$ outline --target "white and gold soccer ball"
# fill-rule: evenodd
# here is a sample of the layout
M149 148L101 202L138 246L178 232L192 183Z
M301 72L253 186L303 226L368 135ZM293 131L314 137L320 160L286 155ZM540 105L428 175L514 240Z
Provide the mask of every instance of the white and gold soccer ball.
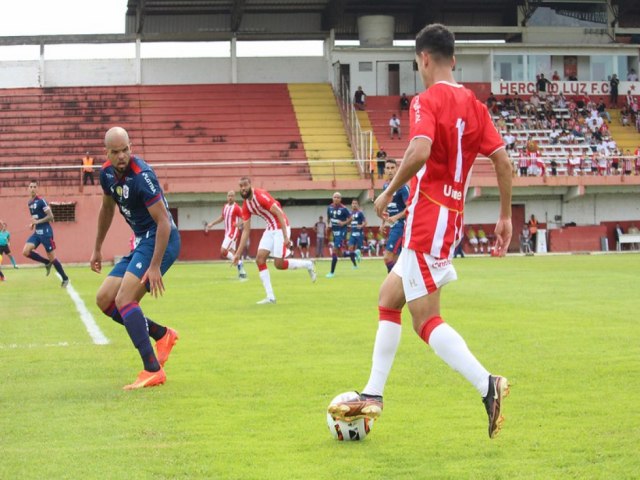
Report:
M374 420L369 418L363 418L348 422L335 419L327 412L327 425L332 436L339 441L360 441L365 439L373 427ZM331 401L330 405L341 402L344 402L358 399L358 394L355 392L346 392L337 396Z

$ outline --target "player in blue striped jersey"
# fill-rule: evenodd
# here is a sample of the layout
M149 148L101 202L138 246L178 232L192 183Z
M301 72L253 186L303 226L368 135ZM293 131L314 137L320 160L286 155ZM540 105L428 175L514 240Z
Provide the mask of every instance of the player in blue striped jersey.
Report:
M397 261L402 249L402 243L404 231L407 206L406 203L409 197L410 191L408 185L405 184L393 194L391 202L387 206L386 214L381 227L384 233L388 228L388 236L385 245L384 255L383 259L389 273ZM387 159L385 163L385 177L386 181L383 188L384 191L396 174L397 166L397 162L393 159Z
M342 197L339 192L335 192L332 197L332 203L328 206L327 211L328 226L327 227L327 237L330 231L333 235L332 246L332 254L331 271L326 276L328 279L334 277L338 258L342 257L342 251L346 239L347 227L351 220L350 210L341 203ZM356 266L355 253L350 254L353 265Z
M108 160L101 168L100 181L103 191L103 199L98 218L98 228L94 250L90 260L90 268L100 274L102 266L102 246L114 216L116 204L135 235L134 249L117 263L103 282L97 293L97 305L108 316L125 327L142 360L144 368L133 383L123 388L128 390L159 385L165 382L166 376L163 367L178 337L176 330L160 325L145 317L139 305L140 301L148 291L156 297L164 291L163 276L179 255L180 237L176 226L168 210L168 205L153 169L140 158L131 154L131 145L127 131L120 127L113 127L105 134L105 147ZM150 337L156 341L157 356L150 342Z
M46 275L49 276L52 265L54 267L62 279L61 287L65 287L69 284L69 279L55 254L56 245L54 239L53 230L50 224L54 219L53 213L50 208L45 199L37 194L38 184L37 180L32 180L29 184L28 188L30 196L28 206L32 219L30 223L30 228L34 233L28 238L24 246L23 251L24 256L33 260L44 264L46 269ZM41 243L44 248L48 258L44 258L34 251Z

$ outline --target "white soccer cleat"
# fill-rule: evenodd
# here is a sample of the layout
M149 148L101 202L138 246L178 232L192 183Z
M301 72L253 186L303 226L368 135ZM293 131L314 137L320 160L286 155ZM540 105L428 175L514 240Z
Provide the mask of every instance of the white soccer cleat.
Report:
M270 304L274 304L276 303L276 299L274 298L266 298L257 302L256 303L256 304L261 305Z
M315 263L313 260L311 263L311 266L308 270L309 275L312 282L313 283L315 283L317 279L317 276L315 267Z

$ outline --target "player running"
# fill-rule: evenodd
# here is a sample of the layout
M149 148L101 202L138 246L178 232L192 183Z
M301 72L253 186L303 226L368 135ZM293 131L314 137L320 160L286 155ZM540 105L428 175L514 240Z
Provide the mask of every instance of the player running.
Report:
M238 225L242 223L242 210L235 200L236 192L232 190L227 193L227 202L223 207L221 215L216 219L205 225L205 232L207 232L215 225L223 221L225 232L223 241L221 247L220 253L222 257L233 261L234 255L239 235L239 230ZM239 279L243 280L247 278L247 274L243 267L243 261L239 260L237 266Z
M50 224L54 219L53 213L51 209L44 198L37 195L38 184L37 180L32 180L28 187L30 198L28 205L32 219L28 227L34 232L27 240L23 249L23 256L44 264L47 277L50 273L52 265L56 270L62 279L61 287L66 287L69 283L69 279L64 270L60 262L55 255L55 251L56 247L53 234L53 230ZM41 243L44 248L48 258L44 258L34 251Z
M350 256L354 254L357 263L360 263L362 254L361 251L364 244L364 229L367 224L364 213L360 209L358 199L353 199L351 204L352 208L350 215L350 225L351 229L348 243Z
M407 210L406 206L409 196L409 187L405 184L400 187L397 191L393 192L392 198L387 206L385 215L383 214L381 229L383 233L389 228L388 235L385 243L385 247L383 255L383 260L389 273L397 261L401 251ZM390 183L393 179L397 171L397 162L393 159L387 159L385 163L385 173L386 181L382 190L386 190Z
M105 147L107 160L100 169L100 183L104 193L98 217L98 226L94 250L90 260L90 268L100 274L102 267L102 246L113 219L116 205L135 235L134 249L117 263L103 282L97 293L96 303L105 314L124 326L141 358L144 368L133 383L125 386L125 391L164 384L167 377L163 368L173 347L178 339L178 334L175 330L161 325L144 316L139 303L148 291L155 297L164 293L163 276L177 258L180 248L180 236L168 210L168 205L154 171L140 158L132 155L128 132L120 127L113 127L105 134ZM150 341L150 337L156 341L156 355Z
M327 211L328 226L327 227L327 237L330 237L329 233L333 234L330 246L332 259L330 272L326 274L327 279L335 277L335 271L338 260L342 255L342 249L346 239L347 227L351 220L350 210L342 204L342 197L339 192L335 192L332 197L332 203L328 206ZM349 256L353 264L354 268L357 267L355 256L355 252L349 252Z
M243 229L239 245L233 259L233 264L239 264L241 253L245 248L251 229L251 215L257 215L265 221L266 227L259 244L256 259L260 277L266 293L266 298L256 304L276 304L276 298L271 283L269 271L266 262L269 256L273 257L275 267L280 270L290 270L306 268L312 281L316 282L315 264L310 260L285 259L290 253L291 242L290 237L290 227L286 216L279 203L264 189L252 188L251 181L248 177L242 177L239 182L241 196L244 200L242 210Z
M382 217L395 192L411 179L410 200L406 221L403 249L396 264L381 286L379 297L379 322L373 352L373 361L369 380L358 400L330 405L329 412L335 419L376 418L382 413L383 391L400 341L402 308L407 303L412 317L414 330L449 366L463 375L480 392L488 417L488 432L491 439L500 431L502 399L508 394L507 378L490 374L471 353L462 337L440 317L440 296L442 287L457 278L451 259L456 244L462 236L465 193L470 170L478 154L488 156L494 164L500 193L500 214L495 230L497 255L505 255L511 238L511 164L500 135L492 123L486 106L477 100L474 93L455 82L451 71L455 64L454 49L454 36L444 25L432 24L420 31L416 38L416 62L426 90L413 98L410 109L410 142L396 175L374 204L375 212Z

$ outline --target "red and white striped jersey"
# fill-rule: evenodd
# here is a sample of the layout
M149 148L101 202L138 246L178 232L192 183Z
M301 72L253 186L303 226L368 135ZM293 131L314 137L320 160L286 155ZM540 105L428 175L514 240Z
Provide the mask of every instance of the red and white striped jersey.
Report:
M422 137L431 140L431 152L427 161L412 180L405 231L404 247L420 252L427 253L436 258L450 258L453 254L453 247L462 237L464 203L472 166L478 154L489 156L504 146L504 142L492 122L486 106L475 98L475 94L461 85L444 82L437 82L424 92L414 97L410 109L410 139Z
M252 198L248 200L244 200L242 208L242 217L244 221L248 220L253 215L257 215L263 219L267 224L266 229L271 230L282 229L280 224L277 217L270 211L271 207L275 204L283 211L283 215L286 225L289 225L288 220L278 201L273 198L266 190L255 188L253 188Z
M222 213L224 220L225 232L225 236L226 236L232 239L237 239L239 232L237 225L237 219L242 217L242 211L239 205L235 201L232 205L227 203L223 206Z

